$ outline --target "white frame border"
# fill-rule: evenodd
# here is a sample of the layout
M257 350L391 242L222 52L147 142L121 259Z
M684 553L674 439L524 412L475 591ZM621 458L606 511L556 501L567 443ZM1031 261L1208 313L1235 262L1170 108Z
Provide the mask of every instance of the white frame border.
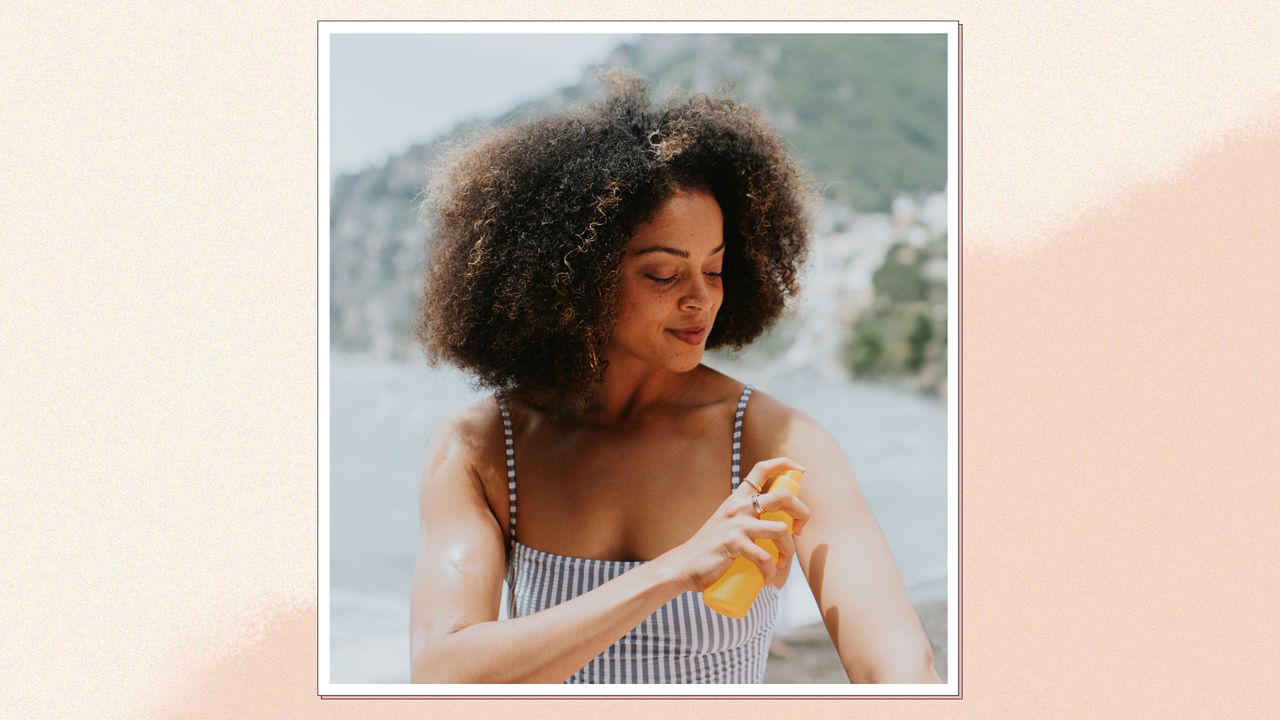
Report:
M318 319L319 422L318 563L318 696L335 698L406 697L450 698L509 696L513 697L750 696L797 697L960 697L958 660L959 520L959 369L961 330L959 323L960 236L959 213L959 79L960 25L958 21L860 21L856 22L768 21L695 21L647 22L562 21L356 22L317 21L318 163L317 167L319 296ZM945 34L948 39L948 152L948 541L948 682L941 684L840 685L832 684L614 685L506 684L365 684L331 683L329 570L330 400L329 266L330 166L330 38L339 34L595 34L608 33L675 34Z

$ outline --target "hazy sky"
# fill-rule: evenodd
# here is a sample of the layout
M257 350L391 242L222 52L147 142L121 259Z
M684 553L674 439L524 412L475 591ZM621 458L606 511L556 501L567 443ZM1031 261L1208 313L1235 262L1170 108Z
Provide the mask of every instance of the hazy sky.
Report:
M453 127L460 120L502 112L525 100L535 99L581 79L584 68L602 61L613 47L638 35L570 34L481 35L471 34L344 34L331 36L331 176L364 169Z

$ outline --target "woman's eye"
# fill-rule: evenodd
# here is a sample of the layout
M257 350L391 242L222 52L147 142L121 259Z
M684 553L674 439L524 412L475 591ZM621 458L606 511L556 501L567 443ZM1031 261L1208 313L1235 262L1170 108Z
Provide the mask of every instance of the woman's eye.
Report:
M648 274L645 276L652 281L663 285L671 283L675 281L679 278L679 274L666 277L660 277ZM718 279L722 277L722 272L706 272L708 273L703 273L709 277Z

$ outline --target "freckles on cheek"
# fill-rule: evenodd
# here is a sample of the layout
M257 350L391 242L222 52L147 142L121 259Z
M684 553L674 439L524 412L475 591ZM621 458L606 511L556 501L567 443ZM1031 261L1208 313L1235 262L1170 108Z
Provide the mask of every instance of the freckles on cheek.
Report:
M648 317L654 314L655 298L651 291L636 283L623 283L619 297L619 305L617 313L617 321L619 325L631 327L638 323L647 324Z

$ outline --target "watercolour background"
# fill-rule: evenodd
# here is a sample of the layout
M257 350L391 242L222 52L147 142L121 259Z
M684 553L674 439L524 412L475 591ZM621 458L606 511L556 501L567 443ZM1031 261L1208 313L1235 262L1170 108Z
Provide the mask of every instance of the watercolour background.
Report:
M64 7L4 7L0 92L4 96L0 209L10 231L0 249L1 472L9 499L0 508L4 558L0 579L8 620L0 645L7 676L0 705L4 716L233 717L288 714L382 717L429 713L478 718L520 703L533 716L594 717L602 713L671 712L690 700L321 701L314 697L315 483L315 19L355 17L344 4L262 13L229 7L197 13L153 4L89 15ZM1266 580L1276 563L1275 497L1278 304L1276 230L1280 225L1280 60L1270 36L1280 12L1263 4L1215 7L1081 4L1068 9L921 2L887 16L884 7L830 3L787 19L958 18L964 25L964 580L960 701L788 700L788 710L822 719L860 711L899 717L1072 717L1098 708L1115 718L1157 713L1259 715L1277 699L1258 675L1280 670L1279 630ZM777 704L692 701L709 717L773 714ZM707 16L780 18L781 6L711 4ZM479 14L519 20L520 9L493 2ZM408 4L380 16L428 19Z

